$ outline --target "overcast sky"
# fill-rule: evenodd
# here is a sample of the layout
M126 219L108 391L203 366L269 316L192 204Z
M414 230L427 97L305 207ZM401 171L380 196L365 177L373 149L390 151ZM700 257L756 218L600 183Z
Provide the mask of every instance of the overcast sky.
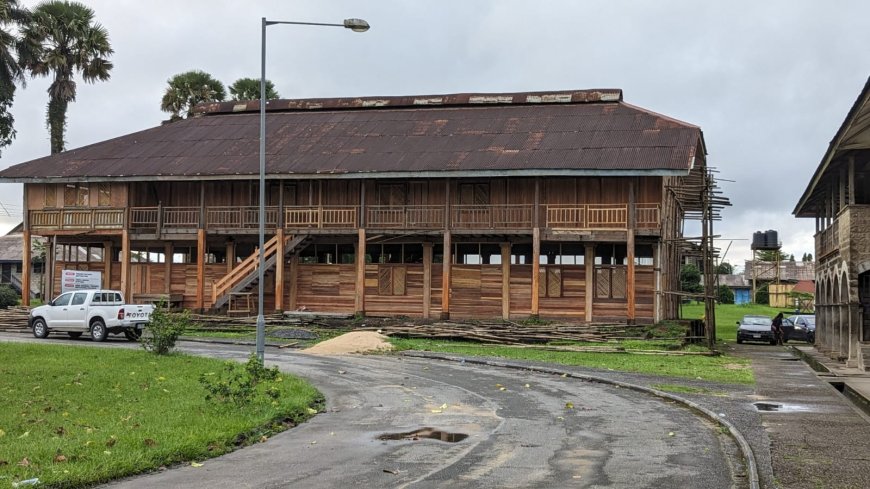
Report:
M791 217L791 213L831 140L870 74L870 30L866 30L870 1L842 0L835 3L809 0L733 0L714 2L691 0L512 1L504 0L375 1L275 0L220 1L214 0L84 0L108 31L114 50L112 80L94 85L80 83L76 102L70 105L66 139L68 150L157 125L168 116L158 109L167 78L182 71L201 68L229 85L238 78L260 76L260 18L333 23L349 17L365 18L373 27L364 35L333 28L276 25L269 28L267 74L283 98L622 88L625 101L702 127L711 165L719 169L723 190L733 203L714 230L726 239L718 243L723 249L733 240L725 260L737 264L750 257L749 240L754 230L778 229L785 253L813 252L814 220ZM18 138L2 151L1 168L49 154L45 116L47 80L39 78L18 91L13 110ZM10 225L21 221L21 185L1 184L0 201L13 216L0 219ZM22 0L30 8L39 2Z

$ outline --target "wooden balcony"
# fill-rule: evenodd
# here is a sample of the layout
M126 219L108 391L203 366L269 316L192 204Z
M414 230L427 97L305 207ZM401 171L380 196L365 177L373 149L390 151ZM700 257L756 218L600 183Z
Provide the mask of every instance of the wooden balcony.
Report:
M126 227L133 232L162 234L192 232L200 227L218 233L255 233L259 227L259 206L229 207L170 207L156 206L125 209L103 208L73 209L51 209L30 211L30 227L35 231L122 229ZM423 231L447 229L458 230L531 230L536 221L534 205L450 205L368 206L364 207L362 227L369 229ZM271 231L276 230L282 220L284 228L290 231L315 230L352 231L360 227L360 206L267 206L265 210L265 227ZM629 205L578 204L540 205L539 226L545 229L564 230L624 230L628 228ZM635 227L639 229L657 229L660 225L660 204L635 204Z
M29 225L31 230L35 231L58 230L73 230L78 231L123 229L125 225L125 209L117 208L67 208L63 209L52 209L34 210L29 212Z

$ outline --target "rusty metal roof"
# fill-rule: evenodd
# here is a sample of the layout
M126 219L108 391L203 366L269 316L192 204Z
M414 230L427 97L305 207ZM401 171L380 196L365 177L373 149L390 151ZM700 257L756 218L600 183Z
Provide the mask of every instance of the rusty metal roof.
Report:
M623 102L620 89L500 94L467 94L269 101L267 108L267 172L271 178L354 177L375 172L379 177L402 176L457 176L477 174L530 175L587 174L636 175L645 174L687 174L697 156L703 157L703 137L699 128ZM191 178L250 178L259 174L259 105L257 101L207 104L198 107L198 116L12 166L0 173L0 180L19 181L177 179Z

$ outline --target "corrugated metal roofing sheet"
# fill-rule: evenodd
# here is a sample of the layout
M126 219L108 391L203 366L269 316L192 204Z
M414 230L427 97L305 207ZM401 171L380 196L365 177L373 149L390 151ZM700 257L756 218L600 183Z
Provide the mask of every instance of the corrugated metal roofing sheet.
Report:
M700 128L622 102L620 90L505 94L477 94L269 101L267 117L267 174L290 175L467 171L555 170L688 172L703 141ZM259 118L257 102L228 102L200 106L202 115L13 166L0 172L0 179L28 181L49 177L94 179L124 177L128 178L259 175Z

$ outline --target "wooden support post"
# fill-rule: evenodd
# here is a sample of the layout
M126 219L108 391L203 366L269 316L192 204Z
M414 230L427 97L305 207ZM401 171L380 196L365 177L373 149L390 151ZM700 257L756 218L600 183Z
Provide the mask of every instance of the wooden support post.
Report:
M46 253L44 263L43 278L44 276L44 286L42 291L43 295L43 302L53 299L53 285L55 261L56 249L56 240L54 236L51 238L46 240Z
M365 315L365 273L366 263L365 259L366 253L366 233L363 227L358 230L358 240L356 248L356 271L355 294L355 314L361 315Z
M226 257L227 273L231 272L235 266L236 256L236 242L231 240L226 242Z
M533 228L539 228L540 210L539 212L540 204L540 177L535 177L534 184L534 197L532 222Z
M201 180L200 191L200 200L199 219L199 223L198 227L203 230L206 226L205 217L205 182Z
M204 308L204 291L205 287L204 283L205 269L204 271L206 247L206 233L204 229L197 229L197 279L196 294L195 309L202 311Z
M847 200L847 183L848 175L846 169L841 169L839 173L838 183L839 191L839 203L838 210L842 210L846 206Z
M174 251L173 244L170 242L164 244L165 265L164 274L165 272L164 285L164 293L168 295L171 293L171 289L172 263L172 259ZM166 306L170 307L171 305L168 300Z
M595 282L594 279L594 262L595 258L594 251L594 245L588 242L585 246L585 254L584 258L585 270L585 318L587 322L591 322L593 317L593 303Z
M855 205L855 162L854 155L850 155L848 159L848 205Z
M293 253L290 258L290 268L289 273L290 277L288 301L288 310L297 310L297 286L298 266L299 260L298 253Z
M504 320L510 320L510 291L511 249L511 242L501 243L502 283L502 316Z
M31 251L32 242L31 241L31 233L28 228L23 231L23 249L22 260L21 295L22 306L30 306L30 289L32 268Z
M443 252L442 275L442 306L441 319L449 319L450 315L449 309L450 295L451 273L452 252L451 245L451 232L448 230L444 232L443 243L444 252Z
M423 242L423 293L422 316L427 319L431 317L431 288L432 272L433 250L433 243L429 242Z
M655 245L654 252L654 303L654 322L657 323L663 319L662 314L662 303L663 299L662 288L661 250L662 245L660 242Z
M636 297L635 256L635 225L636 221L635 190L636 188L634 180L629 181L628 203L627 236L626 244L627 250L627 278L626 282L627 320L628 324L634 324L636 319Z
M126 229L122 230L120 260L120 289L125 299L126 300L132 302L132 298L130 296L130 265L131 245L129 233Z
M285 278L284 274L285 266L285 242L284 229L280 227L275 231L278 238L276 251L275 274L275 310L281 312L284 310L284 282Z
M112 241L105 241L103 244L103 256L104 268L103 287L107 289L113 289L112 278L112 265L113 245Z
M533 230L532 280L531 281L531 315L536 317L539 313L540 283L540 228L536 227Z

